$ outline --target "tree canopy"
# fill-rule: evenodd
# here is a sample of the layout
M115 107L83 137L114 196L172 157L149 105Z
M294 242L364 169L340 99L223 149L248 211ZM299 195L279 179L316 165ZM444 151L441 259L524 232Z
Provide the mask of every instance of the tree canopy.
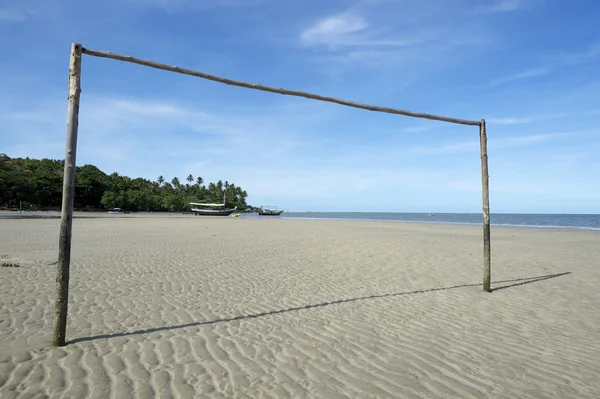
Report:
M226 194L226 207L236 207L245 210L247 194L242 188L226 181L211 182L205 186L202 177L195 177L191 174L184 180L188 183L183 184L178 177L173 177L170 182L161 175L154 181L142 178L133 178L115 173L108 175L93 165L76 166L75 193L75 209L97 209L117 207L133 211L182 211L187 209L189 202L222 202L224 193ZM8 207L19 206L20 201L25 208L52 209L61 208L64 160L20 158L11 158L4 154L0 154L0 206Z

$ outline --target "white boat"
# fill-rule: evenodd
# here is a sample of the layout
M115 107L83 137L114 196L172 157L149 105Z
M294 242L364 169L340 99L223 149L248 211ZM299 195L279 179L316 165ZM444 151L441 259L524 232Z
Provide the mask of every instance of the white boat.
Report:
M211 209L191 208L191 210L195 215L200 216L229 216L237 210L237 207L227 209ZM217 207L222 207L226 206L223 204L197 203L190 202L189 204L194 206Z
M197 216L229 216L237 210L237 206L233 208L227 209L207 209L197 208L197 207L201 207L216 208L225 207L225 193L224 195L223 203L219 204L220 203L202 203L190 202L189 205L196 206L195 208L191 208L191 211Z

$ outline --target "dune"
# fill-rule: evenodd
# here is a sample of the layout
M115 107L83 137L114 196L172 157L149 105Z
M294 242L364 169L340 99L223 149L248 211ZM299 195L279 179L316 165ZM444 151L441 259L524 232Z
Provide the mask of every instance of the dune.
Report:
M181 217L134 217L78 218L74 220L67 345L60 348L51 347L59 219L0 220L0 398L425 398L600 398L600 266L600 232L498 227L492 229L492 293L482 292L482 235L480 226L469 226L381 222Z

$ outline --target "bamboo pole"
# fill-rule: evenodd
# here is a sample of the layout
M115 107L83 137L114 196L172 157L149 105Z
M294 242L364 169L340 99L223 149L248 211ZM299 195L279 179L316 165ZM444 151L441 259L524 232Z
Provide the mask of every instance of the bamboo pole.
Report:
M68 307L68 296L70 264L74 194L78 123L79 103L81 90L80 85L82 46L73 42L71 49L69 69L68 104L65 163L64 168L63 193L59 245L59 251L57 268L55 313L53 342L53 346L64 346L66 341L66 327Z
M489 202L489 182L488 163L487 146L486 127L485 120L481 120L480 129L481 169L482 167L482 191L483 225L483 290L486 292L491 292L491 254L490 225Z
M348 101L346 100L293 90L278 88L238 81L209 74L193 70L142 59L105 51L100 51L83 48L83 53L89 55L97 57L113 59L146 66L158 69L197 77L229 85L280 94L301 97L353 107L378 112L397 114L413 117L466 125L479 126L481 122L416 112L386 107L376 106Z

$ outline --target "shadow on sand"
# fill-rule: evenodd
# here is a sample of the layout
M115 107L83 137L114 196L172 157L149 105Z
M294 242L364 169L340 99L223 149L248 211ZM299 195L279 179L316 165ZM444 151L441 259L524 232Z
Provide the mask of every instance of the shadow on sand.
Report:
M67 342L67 344L71 344L88 341L152 333L156 332L173 330L204 325L208 325L239 320L264 317L267 316L327 306L371 299L409 295L421 294L430 292L480 286L482 284L465 284L447 287L419 290L408 292L382 294L332 301L318 304L314 304L298 307L254 314L199 322L194 322L185 324L153 328L128 332L109 334L105 334L88 337L77 338ZM492 284L513 283L497 287L492 289L492 292L504 289L520 286L571 274L571 272L565 272L561 273L518 279L498 281Z

